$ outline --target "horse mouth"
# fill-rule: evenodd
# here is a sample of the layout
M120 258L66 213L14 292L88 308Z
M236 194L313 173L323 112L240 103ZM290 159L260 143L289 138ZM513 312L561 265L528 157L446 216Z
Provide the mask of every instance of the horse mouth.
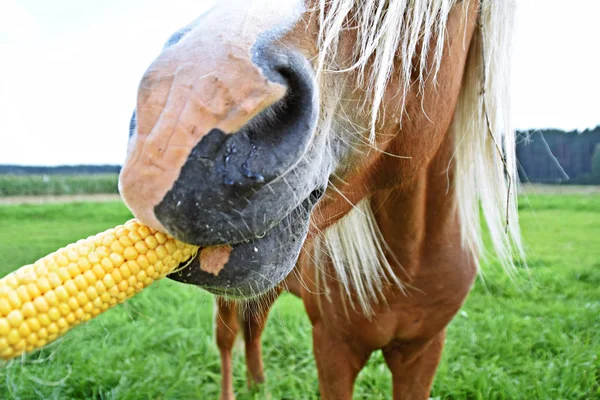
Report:
M171 279L183 283L196 285L213 294L231 298L249 298L258 296L270 290L280 283L290 273L294 266L308 232L310 213L315 204L323 194L323 190L316 190L278 223L267 231L250 239L226 244L232 248L228 259L219 271L207 271L201 267L200 258L201 251L189 262L172 274L167 276Z
M132 138L127 162L121 173L120 185L122 194L128 206L141 221L180 240L206 249L213 246L231 246L229 258L223 268L203 270L198 257L179 271L170 275L171 279L199 286L211 292L232 297L251 297L261 294L280 283L294 267L308 231L311 210L324 191L314 189L326 186L330 163L326 159L326 136L316 134L319 113L318 90L311 63L300 53L262 41L253 48L252 59L242 62L241 71L258 75L243 84L228 81L225 73L189 86L172 84L162 92L157 90L164 81L161 77L184 74L184 70L170 71L170 63L154 66L141 87L148 89L139 101L137 117L141 122ZM180 101L162 101L166 93ZM156 116L153 110L161 108L161 114ZM189 95L170 95L180 91Z

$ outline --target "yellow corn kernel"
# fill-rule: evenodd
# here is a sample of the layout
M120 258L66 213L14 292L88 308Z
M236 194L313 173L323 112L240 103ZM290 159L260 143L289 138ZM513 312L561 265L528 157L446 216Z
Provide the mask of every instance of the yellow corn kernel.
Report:
M114 267L115 268L119 268L125 261L122 254L116 253L111 253L109 257Z
M197 247L185 244L141 224L134 219L121 226L79 241L43 258L0 279L0 358L9 359L45 345L80 323L88 320L139 292L157 279L162 278L193 257L198 251Z
M99 295L101 295L107 291L107 289L103 281L97 281L95 285L96 290Z
M48 312L48 315L52 321L57 321L61 316L61 315L60 311L56 308L52 307Z
M119 269L115 269L111 274L115 283L115 284L119 284L123 279Z
M48 336L48 332L46 328L41 328L37 333L38 337L41 339L46 339Z
M106 274L103 280L105 285L108 289L112 288L115 284L113 277L109 274Z
M68 292L65 288L64 286L58 286L58 287L54 289L54 291L57 297L61 302L68 301L69 297L69 293Z
M145 239L151 235L152 235L152 229L146 226L141 226L141 224L137 230L137 232L141 235L142 239Z
M40 296L41 294L39 290L35 284L33 283L29 283L31 284L27 284L26 288L30 297L30 298L34 299Z
M72 279L70 279L64 283L64 286L70 295L72 296L76 295L79 291L78 287Z
M151 261L149 260L148 255L150 252L154 253L151 251L146 255L140 255L135 262L130 262L133 264L128 264L129 267L132 274L136 274L139 272L140 268L144 269L149 267L150 264L151 266Z
M64 268L59 267L57 270L57 274L63 283L72 278L66 268L62 267Z
M102 279L106 273L106 272L101 265L97 264L93 266L92 271L97 279Z
M74 278L74 280L76 285L80 291L84 291L88 288L88 284L84 276L82 275L80 275Z
M0 318L0 336L4 336L7 335L10 330L10 325L6 318Z
M20 324L20 325L18 328L19 333L21 337L26 337L31 334L31 329L30 329L28 324Z
M15 290L8 293L8 300L10 304L13 308L17 308L21 307L22 303L22 302L19 297Z
M85 243L85 240L79 240L75 245L80 256L87 256L90 252L90 246Z
M124 280L118 284L118 290L121 292L127 292L128 287L129 289L129 284L127 280Z
M117 297L120 292L118 287L115 285L109 289L108 293L113 299Z
M83 319L83 314L84 316L83 310L80 308L78 308L74 313L77 320L80 321Z
M31 333L27 338L27 342L32 346L31 349L32 350L35 348L38 343L38 337L36 333Z
M27 345L27 344L25 339L20 339L14 346L15 353L16 352L23 352L25 349Z
M95 284L97 281L97 279L94 273L90 270L88 270L83 275L85 279L90 286Z
M139 254L137 250L133 247L127 247L124 253L124 256L127 261L131 261L135 260L138 256Z
M67 258L72 262L77 261L79 257L79 254L75 251L71 249L70 251L67 247Z
M13 329L11 330L10 330L6 337L7 339L9 344L13 345L19 342L20 338L20 335L18 331L19 330Z
M131 272L128 266L128 264L123 264L119 269L120 272L123 279L127 279L131 276Z
M54 306L58 304L58 299L54 291L50 291L46 293L45 292L44 297L50 306Z
M37 286L43 294L51 290L51 285L47 277L43 277L43 276L39 278L38 279L36 283Z
M10 312L6 318L10 325L14 327L18 327L23 322L24 318L22 312L19 310L14 310Z
M91 267L91 263L89 259L83 256L78 259L77 264L79 267L81 271L88 271Z
M110 247L112 243L116 241L117 239L114 233L108 231L107 230L108 234L104 235L102 239L102 245L106 247Z
M136 276L138 282L144 282L144 281L147 277L146 271L142 270Z
M50 335L51 337L53 334L57 334L59 332L59 328L57 324L54 322L52 322L47 328Z
M87 257L90 263L95 264L99 263L100 261L100 257L96 251L92 251Z
M101 264L103 268L106 273L110 273L114 269L114 265L110 259L108 258L103 258Z
M67 315L72 311L67 303L61 303L58 305L58 309L63 317Z
M123 254L125 248L119 241L115 241L111 243L110 246L111 251L115 254Z
M79 292L75 297L79 305L79 306L83 306L89 302L89 300L87 297L85 292Z
M174 254L177 250L178 248L174 241L167 241L164 246L167 250L169 254Z
M72 311L74 311L79 308L79 304L76 298L70 297L72 298L69 298L67 303L69 307Z
M134 244L134 248L141 254L145 254L149 250L147 245L142 241L138 241Z
M78 264L72 263L70 263L67 268L67 272L68 272L70 277L73 278L81 274L81 270L79 268Z
M51 286L55 289L63 284L60 278L56 272L51 272L48 276L48 281L49 281Z
M51 322L50 318L47 313L43 313L45 314L38 315L38 319L40 323L43 327L47 327Z
M7 299L1 298L0 299L0 316L5 316L12 310L12 306L10 304Z
M158 276L154 267L150 266L146 271L147 275L154 278L154 276Z
M86 291L86 297L91 301L92 301L98 298L98 294L95 287L88 287Z
M158 245L158 240L153 236L148 236L144 241L150 249L155 249Z
M75 314L73 313L69 313L65 318L68 323L72 325L75 323L76 319Z
M58 327L62 329L67 328L69 325L65 318L61 318L59 319L58 319L56 323L57 323Z
M22 310L23 315L25 318L29 318L34 317L37 313L35 307L32 302L28 302L23 305Z
M27 321L27 323L32 332L36 332L40 330L41 329L41 325L37 318L28 318Z
M166 246L160 245L155 250L156 253L158 257L158 259L164 259L170 255L165 247Z
M32 299L27 291L26 286L21 286L16 289L17 294L22 302L25 303L30 301Z

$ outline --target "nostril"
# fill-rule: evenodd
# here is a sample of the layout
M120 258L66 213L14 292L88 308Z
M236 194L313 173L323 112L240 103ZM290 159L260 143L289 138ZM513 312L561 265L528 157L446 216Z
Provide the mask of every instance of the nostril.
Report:
M262 70L264 74L270 81L278 83L286 87L286 93L283 98L266 109L246 125L249 136L254 137L269 136L277 142L291 132L296 132L300 130L309 131L315 121L317 109L314 105L314 79L310 65L304 57L296 53L280 51L269 48L268 50L264 50L253 60Z
M231 156L230 161L234 162L234 158L238 159L242 176L247 179L241 181L232 176L231 182L244 182L248 179L248 184L263 183L275 178L283 173L303 155L308 147L312 137L318 114L318 108L315 101L315 81L310 63L300 54L271 47L261 49L254 55L253 62L260 67L267 79L286 87L286 93L284 97L261 112L227 141L241 150L236 154Z

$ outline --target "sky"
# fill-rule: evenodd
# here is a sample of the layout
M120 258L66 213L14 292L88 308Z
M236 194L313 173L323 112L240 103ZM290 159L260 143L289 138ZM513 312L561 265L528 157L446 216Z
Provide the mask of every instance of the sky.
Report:
M215 0L0 0L0 164L54 165L67 164L122 164L125 156L129 122L135 104L138 83L142 75L172 33L196 18L212 4ZM515 126L519 129L556 127L567 130L582 130L600 124L600 32L597 27L597 19L600 14L600 0L573 0L567 3L562 0L517 0L519 7L513 68L512 97Z

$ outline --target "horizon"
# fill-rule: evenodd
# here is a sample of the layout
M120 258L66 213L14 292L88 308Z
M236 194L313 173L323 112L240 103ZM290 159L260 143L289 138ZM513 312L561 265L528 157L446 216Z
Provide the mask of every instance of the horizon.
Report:
M157 0L131 0L126 3L115 0L93 3L74 0L56 0L52 2L40 2L33 0L4 0L0 5L0 50L6 57L0 68L0 130L4 144L0 149L0 165L48 166L67 165L122 165L126 154L129 120L135 106L138 82L171 33L203 13L216 0L174 0L168 4ZM600 52L595 45L595 16L600 13L600 3L579 0L566 9L558 0L546 1L542 10L536 0L521 0L515 35L512 92L514 125L517 130L557 129L580 132L600 126L600 80L594 79L596 66L600 63Z
M0 162L0 167L37 168L50 168L73 167L122 167L123 163L105 163L91 164L87 163L65 164L54 164L50 165L44 164L29 164L7 163ZM518 133L525 133L523 132L534 133L552 130L560 131L566 134L582 134L587 131L592 132L598 130L600 131L600 123L594 127L581 130L573 129L575 130L565 130L558 128L537 128L521 130L517 130Z

